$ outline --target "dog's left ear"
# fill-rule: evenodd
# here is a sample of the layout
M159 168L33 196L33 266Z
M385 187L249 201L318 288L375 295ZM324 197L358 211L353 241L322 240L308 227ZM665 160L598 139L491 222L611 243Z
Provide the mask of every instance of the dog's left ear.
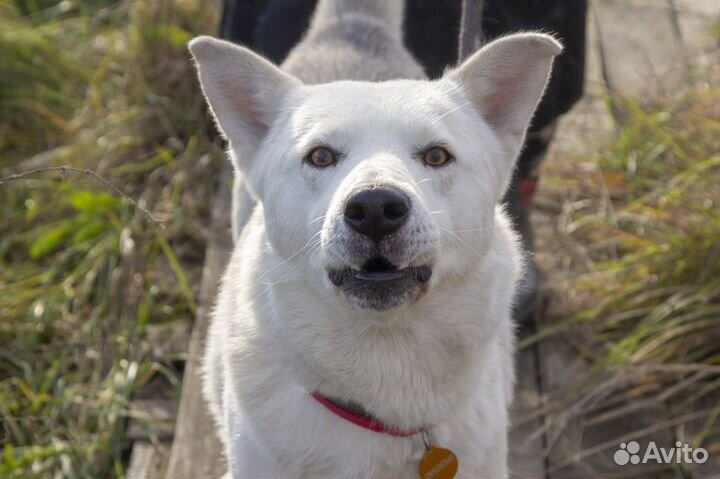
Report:
M254 151L260 144L278 115L286 96L292 88L300 84L299 80L285 73L272 63L249 50L231 43L205 36L190 41L189 48L197 64L201 85L219 128L235 149L240 149L244 158L236 158L240 164L254 157ZM238 164L241 169L248 165Z
M527 128L548 80L553 60L562 50L561 44L551 36L537 33L522 33L507 36L491 42L475 53L457 68L446 74L445 78L458 83L465 92L476 109L490 126L497 132L506 145L512 145L514 155L521 146Z

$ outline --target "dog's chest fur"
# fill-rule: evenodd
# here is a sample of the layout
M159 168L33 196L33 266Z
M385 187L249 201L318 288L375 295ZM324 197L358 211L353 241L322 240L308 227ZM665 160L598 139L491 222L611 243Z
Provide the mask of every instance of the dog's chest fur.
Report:
M496 330L477 328L483 314L503 314L504 305L491 299L509 286L505 280L486 279L502 269L512 252L502 250L488 256L486 266L477 272L477 288L460 296L438 293L438 297L407 313L408 329L366 329L361 313L355 317L326 306L323 297L292 288L301 277L285 276L286 286L271 289L256 280L258 273L273 267L276 260L265 257L266 239L262 229L262 216L257 210L242 236L226 274L212 328L207 358L209 396L217 398L215 415L220 416L235 477L385 479L416 479L418 465L425 451L420 435L400 438L365 430L330 413L310 397L306 391L321 388L340 398L358 400L368 408L409 428L442 417L441 423L430 424L436 444L453 450L461 460L459 479L505 477L506 410L512 387L512 334L508 323ZM306 322L295 319L311 315L317 329L308 330Z

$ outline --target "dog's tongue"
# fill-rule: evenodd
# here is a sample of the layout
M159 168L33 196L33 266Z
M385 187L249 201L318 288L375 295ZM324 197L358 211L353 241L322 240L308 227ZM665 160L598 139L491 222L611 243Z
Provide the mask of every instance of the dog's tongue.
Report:
M416 267L411 267L401 270L396 269L391 263L383 263L374 261L366 263L361 271L355 271L349 268L341 270L333 270L328 272L328 276L331 282L336 286L341 286L351 279L379 283L399 280L409 275L416 281L423 283L429 281L432 275L432 269L429 265L425 265Z
M380 282L392 281L400 279L405 275L405 272L399 270L386 258L379 256L370 259L363 265L362 270L358 271L354 274L355 279L363 281Z
M379 282L398 280L405 276L409 272L406 270L396 270L374 271L368 271L364 270L355 272L354 277L359 280ZM428 265L424 265L422 266L410 268L410 272L415 280L422 283L429 281L432 275L432 268Z
M386 281L391 281L401 279L405 274L401 271L396 270L394 271L357 271L355 274L355 279L367 281L381 282Z

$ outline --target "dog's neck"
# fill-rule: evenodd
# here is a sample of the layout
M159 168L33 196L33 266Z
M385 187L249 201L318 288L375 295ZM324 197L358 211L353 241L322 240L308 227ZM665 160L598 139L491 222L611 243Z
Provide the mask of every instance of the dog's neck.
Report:
M487 254L462 278L449 282L441 275L429 295L416 303L375 316L346 304L319 285L307 280L312 274L307 268L285 261L271 248L262 248L269 275L248 294L261 300L255 306L266 311L261 316L268 318L253 327L258 342L248 345L276 371L280 370L302 395L315 390L329 397L358 403L377 417L395 427L408 430L440 423L467 407L466 403L478 389L487 388L491 370L506 367L495 359L498 347L512 350L512 324L506 320L514 271L504 271L512 266L511 254L501 241L491 241ZM260 235L258 240L268 246L267 239Z
M291 317L305 313L301 304L283 302L289 297L278 290L273 308L279 315L275 324L283 327L271 333L274 342L281 336L287 343L287 355L283 361L302 390L316 391L343 403L354 402L384 423L401 430L413 430L437 423L461 409L474 388L482 387L482 370L487 366L479 351L491 343L494 336L493 328L469 312L454 325L445 324L441 330L437 319L448 316L447 306L431 302L420 310L408 311L391 320L391 325L369 325L361 314L343 313L339 310L313 311L315 327L323 331L322 338L308 331L307 324L295 323ZM322 300L317 301L308 300L309 292L302 304L323 304Z

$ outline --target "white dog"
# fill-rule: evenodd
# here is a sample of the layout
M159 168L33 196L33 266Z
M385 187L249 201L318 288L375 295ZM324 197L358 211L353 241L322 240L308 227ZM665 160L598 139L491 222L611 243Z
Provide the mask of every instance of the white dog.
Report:
M218 425L233 478L394 479L417 478L427 439L454 452L460 463L456 478L507 478L507 409L512 397L514 333L510 313L514 287L521 270L521 253L499 203L509 182L524 134L561 46L550 36L530 33L511 35L490 43L438 81L428 81L401 43L402 2L383 0L321 0L308 33L280 69L247 49L203 36L190 44L211 109L227 141L237 174L235 230L241 232L222 283L207 343L205 392Z

